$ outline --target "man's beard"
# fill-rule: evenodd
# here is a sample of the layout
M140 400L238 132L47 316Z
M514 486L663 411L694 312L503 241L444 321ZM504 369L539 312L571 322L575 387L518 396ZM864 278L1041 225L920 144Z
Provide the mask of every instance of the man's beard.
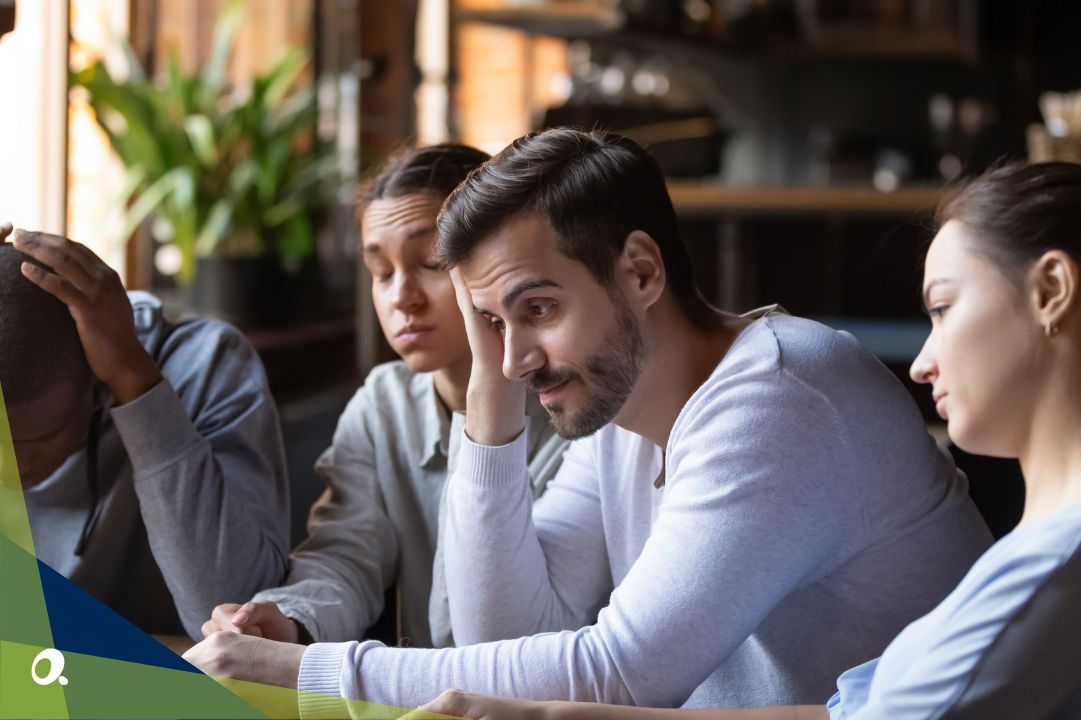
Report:
M635 385L647 355L645 343L639 323L622 297L617 296L613 298L617 314L615 326L606 333L602 343L602 350L586 359L584 374L569 370L541 368L526 381L529 390L536 393L539 388L551 388L569 380L581 380L587 394L585 406L575 414L568 414L559 403L546 407L556 432L565 439L579 439L591 435L612 421L624 405Z

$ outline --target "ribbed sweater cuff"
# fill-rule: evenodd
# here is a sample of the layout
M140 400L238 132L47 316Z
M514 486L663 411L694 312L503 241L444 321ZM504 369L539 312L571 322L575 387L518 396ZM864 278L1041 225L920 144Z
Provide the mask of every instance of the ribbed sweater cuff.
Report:
M459 479L480 487L492 487L517 483L528 475L527 456L527 431L523 430L512 442L501 446L488 446L475 443L463 432L461 440L461 446L457 460L456 475Z
M349 717L348 709L345 699L341 697L341 678L348 654L357 645L356 641L343 643L317 643L309 646L303 655L298 680L300 717L304 719L343 718Z

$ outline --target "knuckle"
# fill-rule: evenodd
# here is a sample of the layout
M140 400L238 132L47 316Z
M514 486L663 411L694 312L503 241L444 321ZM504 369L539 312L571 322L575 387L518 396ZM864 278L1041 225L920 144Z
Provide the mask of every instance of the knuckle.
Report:
M70 248L64 247L54 247L52 255L56 264L68 267L75 265L76 263L75 259L70 251Z
M443 701L454 705L458 705L466 699L467 694L463 691L456 688L446 690L440 697Z
M215 657L226 657L232 644L233 639L238 635L231 631L218 629L208 638L210 649L212 650Z

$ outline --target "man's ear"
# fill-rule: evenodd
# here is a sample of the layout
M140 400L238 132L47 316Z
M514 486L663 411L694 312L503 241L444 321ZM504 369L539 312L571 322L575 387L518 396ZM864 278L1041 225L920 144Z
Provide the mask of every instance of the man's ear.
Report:
M616 268L617 279L621 281L629 297L636 298L643 308L649 308L659 299L666 285L666 275L660 248L650 235L640 230L634 230L626 238L622 252L617 261Z
M1033 307L1041 326L1047 328L1052 332L1060 326L1071 312L1076 312L1074 307L1078 301L1079 266L1075 260L1062 250L1051 250L1042 255L1030 268L1028 275L1031 290L1030 295Z

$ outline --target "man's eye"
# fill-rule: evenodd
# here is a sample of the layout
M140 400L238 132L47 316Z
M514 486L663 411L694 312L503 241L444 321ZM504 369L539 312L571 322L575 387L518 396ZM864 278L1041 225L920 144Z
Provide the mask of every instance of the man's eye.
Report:
M530 305L529 308L530 315L534 317L541 318L547 316L552 311L553 303L547 302L535 303Z
M939 305L928 309L928 314L933 318L937 318L941 319L946 313L949 307L948 305Z
M491 327L495 330L499 332L503 332L505 328L505 324L503 320L499 318L495 317L490 317L489 319Z
M379 283L384 284L388 283L392 280L393 276L393 272L388 272L384 273L379 273L375 275L376 278Z

